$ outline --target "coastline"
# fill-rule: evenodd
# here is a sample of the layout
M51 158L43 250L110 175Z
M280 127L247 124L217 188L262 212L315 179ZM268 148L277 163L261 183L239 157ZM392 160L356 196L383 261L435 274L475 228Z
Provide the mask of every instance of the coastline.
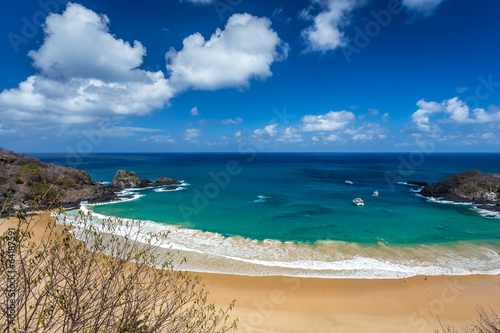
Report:
M434 276L417 276L404 279L339 279L297 278L277 276L261 277L210 273L191 273L202 277L202 282L210 293L209 301L220 307L225 307L235 298L237 302L231 316L240 318L239 332L382 332L432 332L439 327L438 315L443 324L462 325L475 318L475 309L480 306L500 311L498 301L500 297L500 275ZM50 217L50 212L40 212L40 219L36 224L34 242L39 241L44 229ZM11 217L11 220L0 219L0 233L17 219Z

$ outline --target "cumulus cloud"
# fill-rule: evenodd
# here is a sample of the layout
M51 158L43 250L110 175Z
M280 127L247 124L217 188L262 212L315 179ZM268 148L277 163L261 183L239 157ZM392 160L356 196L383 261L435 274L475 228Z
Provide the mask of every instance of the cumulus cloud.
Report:
M298 130L291 126L290 126L283 129L285 130L280 131L279 136L276 140L276 141L284 143L298 143L303 141L302 135L300 134Z
M272 137L276 136L277 134L276 126L277 128L278 124L277 124L273 124L266 126L262 129L258 129L254 130L253 134L256 136L261 136L266 134Z
M166 55L167 63L167 69L170 74L170 82L179 90L191 89L206 90L213 90L221 88L249 86L249 80L253 78L264 79L272 75L270 67L273 62L287 58L288 45L281 40L278 35L271 27L271 21L266 18L261 18L244 13L231 15L223 31L218 28L208 41L198 32L184 39L182 48L179 52L172 48Z
M426 17L432 15L439 6L445 0L402 0L402 4L407 10L407 11L420 16Z
M187 129L183 135L183 138L188 141L194 141L199 137L202 135L202 131L199 129L189 128L191 129Z
M238 117L234 118L236 119L230 119L232 118L226 119L221 121L222 124L241 124L243 122L242 118Z
M275 61L286 58L288 47L271 28L271 22L266 18L260 18L246 14L235 14L229 20L224 30L218 29L207 42L197 33L185 39L183 48L180 52L171 51L167 53L169 71L172 77L167 79L162 71L153 72L140 69L147 49L138 41L130 42L122 40L109 31L110 21L106 15L98 14L78 4L69 2L63 14L52 14L47 17L44 27L45 38L40 48L29 53L37 73L29 77L15 88L0 92L0 116L4 125L12 129L21 126L35 130L58 129L57 133L66 132L75 125L88 125L110 120L119 121L130 115L147 115L154 111L168 106L170 99L187 88L200 89L211 89L246 86L251 78L264 79L272 75L270 65ZM189 110L192 115L198 115L198 108Z
M197 106L193 107L190 111L190 114L193 116L198 116L199 112Z
M304 116L301 120L302 122L301 129L303 132L326 131L332 131L344 129L346 125L355 120L355 116L352 112L346 111L331 111L324 115L308 115Z
M360 0L311 0L312 4L301 13L301 17L309 21L313 21L312 25L304 29L301 34L307 44L306 52L316 51L325 52L331 50L347 45L347 39L342 29L349 24L351 13L355 7L363 2ZM318 11L319 6L319 13L312 14Z
M419 110L412 114L412 121L420 131L431 133L431 132L435 132L439 129L436 124L432 123L430 118L436 114L443 113L446 117L439 121L443 123L466 124L474 124L494 122L500 122L500 109L497 107L490 107L488 111L481 108L474 109L471 116L470 108L461 100L457 97L451 98L440 103L432 101L433 102L427 102L423 99L417 102L417 106L419 106Z
M169 135L153 135L155 136L145 137L144 137L138 140L138 142L151 142L160 144L161 143L175 143L175 139L174 139Z
M138 69L146 52L141 43L136 41L131 45L109 33L109 19L104 15L100 15L78 4L70 3L62 14L52 14L48 17L44 26L45 39L38 51L30 51L29 55L33 60L33 65L40 73L29 77L16 88L3 91L0 95L0 114L6 123L21 124L25 126L35 126L55 124L78 124L95 122L105 117L149 114L152 110L164 107L172 96L173 92L162 72L150 72Z

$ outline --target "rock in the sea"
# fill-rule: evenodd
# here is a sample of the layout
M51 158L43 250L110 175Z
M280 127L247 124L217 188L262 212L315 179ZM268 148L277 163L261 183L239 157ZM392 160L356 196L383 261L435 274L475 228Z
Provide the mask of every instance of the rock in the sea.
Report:
M151 186L153 182L147 179L141 179L134 171L128 172L124 170L118 170L116 173L110 186L115 187L120 189L133 188L143 188Z
M181 185L181 182L176 181L170 178L165 177L161 177L157 179L154 184L156 186L160 186L177 185Z
M436 183L424 186L420 194L427 197L438 197L446 200L458 202L471 202L477 204L494 203L498 202L500 194L500 179L494 175L490 174L485 175L481 172L477 170L471 170L466 172L457 174L450 175L446 179Z

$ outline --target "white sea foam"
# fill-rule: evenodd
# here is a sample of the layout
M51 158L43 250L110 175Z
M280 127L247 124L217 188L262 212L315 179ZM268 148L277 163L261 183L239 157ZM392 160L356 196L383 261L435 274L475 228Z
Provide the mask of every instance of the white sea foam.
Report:
M299 243L270 240L259 241L241 237L225 237L219 234L148 221L144 221L140 231L137 227L132 230L117 230L117 235L134 234L142 241L147 241L149 232L169 232L167 242L161 246L169 251L179 251L178 258L187 258L187 263L183 264L183 269L199 272L209 272L248 275L278 275L331 278L397 278L418 275L457 275L480 274L500 274L500 257L497 253L499 249L488 246L476 245L457 241L454 246L431 245L410 247L390 246L381 242L372 246L364 246L354 243L334 241L321 241L312 245ZM93 223L99 225L101 219L107 217L93 212ZM81 208L85 213L89 209L84 204Z
M460 205L469 206L471 210L475 211L481 215L482 217L500 219L500 212L490 210L482 208L478 208L478 205L476 205L470 202L457 202L445 200L444 201L442 197L434 198L436 197L426 197L420 194L415 194L419 197L421 197L425 199L430 202L442 204ZM493 206L496 204L484 204L486 205L481 205L484 206Z
M471 208L482 216L486 218L491 218L500 219L500 212L488 210L486 209L475 207Z
M263 195L258 195L257 198L259 198L255 200L252 202L259 203L266 202L271 197Z

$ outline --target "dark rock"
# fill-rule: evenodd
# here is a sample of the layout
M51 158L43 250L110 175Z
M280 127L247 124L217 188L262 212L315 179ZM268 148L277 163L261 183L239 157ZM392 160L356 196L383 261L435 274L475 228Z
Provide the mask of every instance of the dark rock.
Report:
M471 170L463 173L449 175L446 179L436 183L425 185L421 190L420 194L426 197L440 198L442 200L457 202L469 202L476 205L480 208L491 211L500 211L500 179L495 175L489 174L485 175L477 170Z
M132 172L127 172L124 170L118 170L116 173L110 186L122 190L128 188L144 188L149 187L154 183L147 179L141 179L135 172L131 171Z
M408 181L407 184L412 185L421 186L425 186L429 184L427 182L415 181Z
M176 186L168 186L170 187L166 187L165 190L166 191L171 191L176 190L180 187Z
M156 186L162 186L177 185L181 185L182 183L178 181L176 181L170 178L165 177L161 177L157 179L154 184Z
M154 183L147 179L142 179L134 172L127 172L120 169L116 174L111 185L105 186L97 181L92 181L90 176L85 171L44 163L35 158L27 157L23 154L18 154L0 149L0 207L6 207L9 203L14 207L21 202L28 203L28 210L60 207L65 208L78 208L83 200L91 203L108 202L120 200L120 197L115 193L127 188L139 188L178 185L182 183L164 177L160 178ZM3 210L0 215L4 216L10 214ZM32 203L35 199L39 201L36 205ZM168 190L175 190L174 186Z

